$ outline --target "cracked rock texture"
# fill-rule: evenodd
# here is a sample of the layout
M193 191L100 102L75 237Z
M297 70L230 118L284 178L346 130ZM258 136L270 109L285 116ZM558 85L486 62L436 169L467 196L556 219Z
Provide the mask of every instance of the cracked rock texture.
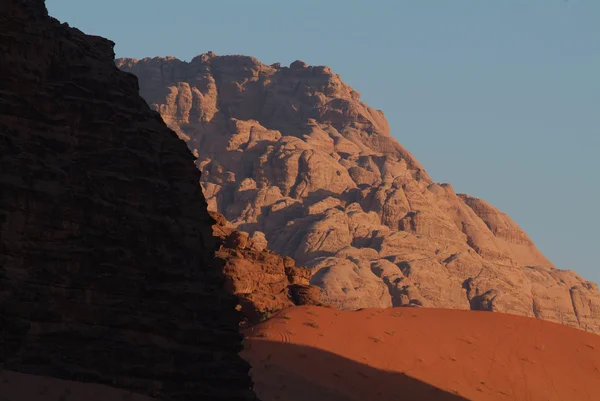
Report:
M256 233L251 237L245 232L238 231L219 213L211 212L211 216L217 221L213 228L213 234L221 240L221 245L216 254L217 257L225 261L226 288L230 293L235 294L239 302L238 308L242 313L244 320L243 325L254 324L261 322L282 309L298 305L307 305L324 306L321 302L321 291L319 287L310 285L311 272L308 268L296 265L295 261L289 257L283 257L267 249L265 237Z
M0 368L53 378L103 384L168 400L254 400L248 365L238 354L242 347L236 298L225 290L225 262L214 257L219 242L212 235L213 218L208 215L206 202L198 188L199 174L186 147L139 95L137 79L114 66L113 43L100 37L89 36L48 16L43 0L2 0L0 15L0 229Z
M324 303L346 309L400 306L419 306L497 311L541 318L600 333L600 294L596 285L569 271L557 269L509 217L482 200L456 193L449 184L436 184L414 157L391 136L384 114L359 101L360 95L328 68L296 61L288 67L262 64L254 58L243 56L218 56L209 51L186 63L175 58L117 59L117 66L140 77L140 93L189 147L202 174L201 184L210 210L220 212L237 228L271 249L312 269L311 283L322 287Z

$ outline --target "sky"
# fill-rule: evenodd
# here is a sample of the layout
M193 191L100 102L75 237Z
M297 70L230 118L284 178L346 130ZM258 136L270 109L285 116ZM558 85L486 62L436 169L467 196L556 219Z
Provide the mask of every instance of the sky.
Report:
M184 60L212 50L218 54L241 54L253 56L265 63L281 62L283 66L299 59L311 65L328 65L362 95L362 100L374 108L383 110L390 124L392 135L416 157L435 181L451 183L456 191L482 198L511 216L529 235L543 253L560 269L576 270L584 279L600 282L600 163L600 0L304 0L300 1L270 0L106 0L99 2L76 0L46 0L50 15L87 33L103 36L115 41L116 57L174 56Z

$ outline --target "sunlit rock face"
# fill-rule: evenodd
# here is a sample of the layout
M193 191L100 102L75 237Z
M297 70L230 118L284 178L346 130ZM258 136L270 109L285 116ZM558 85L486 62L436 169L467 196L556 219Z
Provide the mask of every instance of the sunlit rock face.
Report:
M187 144L202 172L201 185L210 209L221 213L237 228L261 239L269 248L311 268L311 283L322 287L322 301L347 310L368 307L414 306L488 310L542 318L596 332L600 331L600 295L596 285L586 281L573 272L556 269L525 234L508 216L484 201L454 192L450 185L434 183L413 156L391 136L384 114L359 101L361 96L327 67L314 67L297 60L288 67L261 64L256 58L241 56L218 56L211 52L185 62L173 58L119 59L115 62L122 69L139 76L141 96Z

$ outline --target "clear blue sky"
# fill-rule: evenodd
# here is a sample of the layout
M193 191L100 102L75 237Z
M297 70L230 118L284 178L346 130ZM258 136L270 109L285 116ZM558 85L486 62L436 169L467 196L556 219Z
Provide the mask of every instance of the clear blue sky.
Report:
M301 0L186 0L113 0L95 1L73 0L46 0L50 14L88 33L104 36L116 42L117 57L173 56L186 60L211 49L218 54L247 54L267 63L280 62L286 65L298 58L312 65L327 65L363 95L362 100L386 113L394 136L414 154L436 181L452 183L456 190L485 199L508 214L527 231L539 247L559 268L573 269L587 279L600 282L600 263L597 255L600 250L600 0Z

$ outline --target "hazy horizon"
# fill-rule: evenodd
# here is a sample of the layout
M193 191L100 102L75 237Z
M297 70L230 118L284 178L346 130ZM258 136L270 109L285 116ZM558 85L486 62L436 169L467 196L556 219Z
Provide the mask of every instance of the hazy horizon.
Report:
M126 3L113 0L97 3L68 0L46 0L49 14L87 33L107 37L115 42L116 57L174 56L186 61L198 54L214 50L217 54L246 54L268 64L280 62L286 66L298 58L312 65L328 65L363 96L361 100L373 107L383 110L390 124L392 135L420 161L434 181L451 183L456 191L482 198L510 216L558 268L575 270L587 280L600 282L593 250L600 245L600 187L598 183L600 140L600 1L544 0L479 2L475 0L379 1L367 5L362 1L307 1L290 4L265 0L249 3L238 0L205 3L182 0L169 2L131 0Z

